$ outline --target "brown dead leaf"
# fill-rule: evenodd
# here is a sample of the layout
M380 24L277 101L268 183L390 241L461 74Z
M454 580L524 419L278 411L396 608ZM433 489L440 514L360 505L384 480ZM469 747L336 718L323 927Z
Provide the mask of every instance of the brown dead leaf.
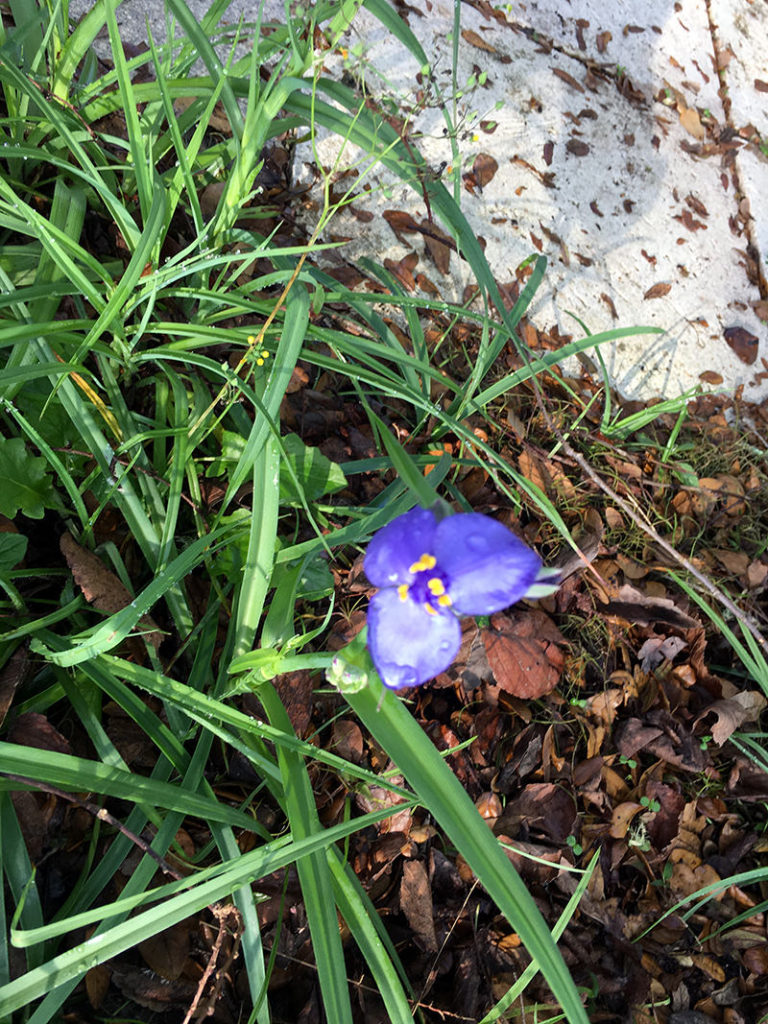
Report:
M521 824L525 823L526 828L545 834L558 843L564 842L572 831L576 817L576 811L572 797L556 783L532 783L527 785L519 796L508 802L497 825L497 832L502 831L514 836L518 833Z
M710 727L710 732L714 741L718 746L722 746L735 730L746 722L757 722L767 702L764 696L756 691L746 691L734 694L731 698L714 702L694 720L694 727L710 714L715 714L717 721Z
M129 967L112 962L112 981L124 996L140 1006L161 1013L177 1007L189 1005L197 990L197 983L180 978L170 982L143 969Z
M416 940L425 951L432 953L437 952L438 946L434 922L431 888L423 862L414 860L406 860L403 865L400 892L400 907L415 935Z
M754 88L759 92L764 93L768 93L768 81L766 81L755 78L754 81Z
M338 755L346 760L356 764L361 763L363 755L363 740L362 731L356 723L347 719L340 719L335 721L332 734L333 738L332 744L335 751Z
M306 735L310 725L313 706L313 673L308 670L298 670L277 676L273 682L290 719L297 736L302 737Z
M132 595L113 572L107 568L95 554L79 545L69 533L64 533L60 540L60 549L66 560L76 583L80 588L86 600L98 610L108 615L113 615L129 605L133 599ZM143 632L145 641L158 650L164 637L150 615L144 615L139 620L137 625Z
M397 210L384 210L381 215L393 231L400 242L407 245L406 239L403 236L408 233L417 233L419 230L419 226L412 216L405 211Z
M437 269L443 276L447 276L450 270L450 262L451 252L454 247L453 240L435 225L426 219L421 224L425 245L428 252Z
M556 67L551 69L555 75L570 86L579 93L584 93L584 89L580 83L571 75L562 69Z
M574 156L581 157L588 155L590 151L589 145L581 139L571 137L566 144L566 150Z
M87 971L85 978L85 983L87 996L90 1004L94 1010L99 1010L108 991L110 985L111 971L105 964L98 964Z
M632 821L637 814L643 811L643 805L635 802L624 802L617 805L613 810L610 830L610 834L613 838L622 839L626 836Z
M602 610L605 614L613 615L635 624L649 625L653 623L662 623L682 629L695 628L699 623L677 607L671 599L647 595L626 583L612 595Z
M411 292L415 291L416 284L413 272L418 263L418 255L414 252L410 252L404 256L401 260L397 261L387 258L384 261L384 267L394 275L407 291Z
M482 630L482 637L489 663L497 684L503 689L517 697L525 699L536 699L550 692L557 686L564 666L563 650L559 645L566 642L546 613L535 611L517 611L507 614L499 613L491 618L491 629Z
M606 30L598 33L596 37L596 42L598 53L602 54L607 50L607 44L611 41L612 37L611 32Z
M645 292L643 298L647 300L653 299L665 296L670 292L672 285L666 282L658 282Z
M189 953L189 928L183 921L140 942L138 946L139 951L146 964L157 974L169 981L174 981L180 977L187 961Z
M470 45L483 51L491 53L497 53L496 48L489 43L480 35L476 32L470 29L462 29L461 34L462 38Z
M688 108L679 103L678 108L680 118L680 122L683 128L691 135L700 141L706 137L706 131L701 121L698 111L694 108Z
M493 178L498 170L498 163L493 156L485 153L479 153L473 162L472 169L475 179L480 188L484 188Z
M728 327L722 332L727 343L741 361L747 365L752 365L757 359L759 339L744 327Z
M26 676L29 665L29 648L27 643L21 643L16 649L0 671L0 724L2 724L11 705L17 688Z
M49 721L46 716L37 712L26 712L21 714L14 720L9 733L9 740L14 743L39 749L71 755L72 751L69 742Z

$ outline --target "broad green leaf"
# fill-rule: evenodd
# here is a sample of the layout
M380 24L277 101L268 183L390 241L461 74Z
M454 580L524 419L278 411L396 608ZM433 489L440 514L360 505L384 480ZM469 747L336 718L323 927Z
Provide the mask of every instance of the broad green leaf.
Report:
M2 483L0 490L0 512L12 520L19 511L30 518L39 519L43 517L45 508L54 507L54 495L51 482L46 472L46 460L32 455L27 451L22 438L16 438L0 438L0 479Z
M0 534L0 573L8 571L18 564L23 558L26 553L28 542L28 538L18 533L12 533L4 532Z
M324 495L331 494L346 487L346 478L340 466L330 460L316 447L307 446L297 434L290 434L280 439L285 457L281 463L280 480L280 494L283 501L301 501L301 496L296 486L297 480L306 501L314 501ZM295 479L291 473L292 468Z

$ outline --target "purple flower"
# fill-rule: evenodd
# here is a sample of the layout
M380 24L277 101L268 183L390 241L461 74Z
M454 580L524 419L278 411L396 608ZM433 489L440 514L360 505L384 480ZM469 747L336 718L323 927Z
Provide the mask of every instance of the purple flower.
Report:
M370 601L368 615L368 644L375 667L385 686L394 690L419 685L444 671L453 662L461 642L460 615L487 615L500 611L529 593L539 596L546 591L536 583L550 572L542 569L541 559L503 525L481 513L458 514L439 520L431 510L415 508L393 520L373 536L365 555L364 568L370 583L380 588Z

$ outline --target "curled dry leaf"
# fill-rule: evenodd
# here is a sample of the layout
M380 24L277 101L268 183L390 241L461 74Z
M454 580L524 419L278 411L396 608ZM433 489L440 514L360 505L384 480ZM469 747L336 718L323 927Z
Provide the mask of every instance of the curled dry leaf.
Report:
M735 730L747 722L757 722L767 702L764 696L756 691L738 692L728 699L717 701L711 705L696 718L694 726L711 714L716 715L716 720L710 729L713 740L718 746L722 746Z
M482 188L486 186L494 177L498 169L498 163L493 156L485 153L479 153L473 163L472 170L477 184Z
M86 600L98 610L108 615L113 615L129 605L133 599L131 594L114 573L106 567L96 555L79 545L69 533L64 533L60 540L60 549L66 560L76 583L80 588ZM143 631L146 641L158 650L164 637L150 615L143 615L138 622L138 627Z

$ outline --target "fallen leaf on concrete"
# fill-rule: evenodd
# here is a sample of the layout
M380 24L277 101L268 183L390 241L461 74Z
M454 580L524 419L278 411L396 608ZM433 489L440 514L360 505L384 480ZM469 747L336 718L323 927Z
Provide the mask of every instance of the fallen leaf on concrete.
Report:
M554 74L573 88L580 93L584 93L584 89L580 83L575 78L565 71L559 68L551 68Z
M690 108L678 105L681 124L686 131L700 141L706 137L706 131L701 122L698 112L695 108Z
M662 297L668 294L672 287L670 283L664 282L658 282L646 291L643 297L646 300Z
M481 36L476 32L470 29L462 29L461 34L462 38L469 44L483 51L493 53L497 52L496 48L489 43Z
M741 361L748 365L752 365L757 358L758 346L758 338L746 329L742 327L732 327L724 330L723 335L727 343Z
M486 186L494 177L498 169L498 163L491 155L484 153L479 153L473 162L472 169L477 184L482 188Z
M386 210L381 214L401 243L406 244L406 239L402 236L407 233L416 233L420 230L417 223L411 215L404 211L398 210Z
M611 32L606 30L597 34L596 38L596 42L598 53L602 54L606 51L608 43L612 40L612 36Z
M587 155L590 151L590 148L588 144L582 140L574 138L570 138L566 145L566 150L573 155L580 157Z
M764 81L756 78L754 81L754 86L757 91L764 93L768 93L768 81Z

